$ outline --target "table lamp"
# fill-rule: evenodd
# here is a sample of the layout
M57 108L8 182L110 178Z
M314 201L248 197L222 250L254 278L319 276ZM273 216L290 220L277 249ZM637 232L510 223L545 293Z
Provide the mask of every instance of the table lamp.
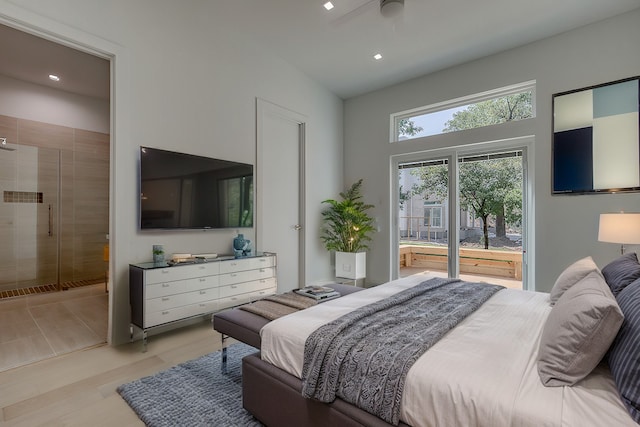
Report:
M610 213L600 214L599 224L598 241L604 242L617 243L621 244L621 254L624 254L624 244L640 244L640 213L627 213L621 212L619 213Z

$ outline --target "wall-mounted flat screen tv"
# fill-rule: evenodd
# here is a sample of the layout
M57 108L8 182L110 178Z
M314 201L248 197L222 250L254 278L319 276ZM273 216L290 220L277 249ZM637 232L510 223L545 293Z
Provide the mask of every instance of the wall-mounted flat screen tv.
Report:
M638 77L613 82L553 95L553 194L565 194L606 193L640 191L640 81Z
M253 227L253 165L249 164L170 151L147 147L140 147L139 180L140 197L139 208L140 230L177 229L205 229Z

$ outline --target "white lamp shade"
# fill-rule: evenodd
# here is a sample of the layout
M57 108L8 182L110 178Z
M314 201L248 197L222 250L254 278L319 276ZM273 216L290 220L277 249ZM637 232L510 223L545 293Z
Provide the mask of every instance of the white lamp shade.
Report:
M627 244L640 244L640 213L608 213L600 215L599 226L598 240L604 242Z

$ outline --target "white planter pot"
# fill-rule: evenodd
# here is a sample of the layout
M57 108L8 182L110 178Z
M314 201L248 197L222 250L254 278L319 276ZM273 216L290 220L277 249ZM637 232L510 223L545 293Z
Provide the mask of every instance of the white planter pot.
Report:
M366 252L351 253L347 252L335 252L335 269L336 277L352 279L364 279L366 276Z

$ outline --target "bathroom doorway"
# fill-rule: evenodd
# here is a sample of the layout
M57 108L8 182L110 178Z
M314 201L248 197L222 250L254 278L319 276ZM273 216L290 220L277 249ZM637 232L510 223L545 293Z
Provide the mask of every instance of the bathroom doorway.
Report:
M109 305L108 274L109 265L108 253L111 140L111 60L27 32L0 24L0 107L0 324L0 370L107 342Z

